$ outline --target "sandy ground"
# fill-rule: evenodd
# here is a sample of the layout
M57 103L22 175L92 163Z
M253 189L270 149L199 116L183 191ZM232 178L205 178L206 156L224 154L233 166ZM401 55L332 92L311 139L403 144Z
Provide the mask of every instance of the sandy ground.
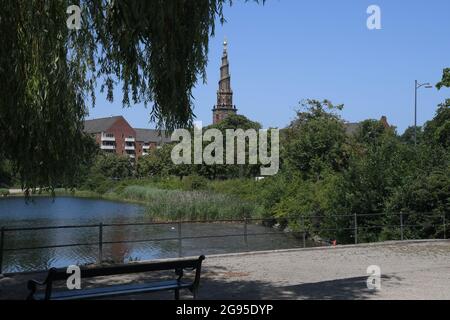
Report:
M207 257L204 263L201 286L199 294L199 299L420 299L450 299L450 241L398 242L381 244L294 250L215 256ZM0 280L0 299L22 299L27 296L26 281L31 278L41 280L45 276L41 274L4 276ZM148 281L156 275L143 274L117 277L99 278L91 282L83 282L84 287L116 283ZM381 289L376 291L367 289L367 266L376 265L381 268ZM173 299L173 294L169 292L126 297L128 299ZM192 299L188 291L182 295L182 299Z

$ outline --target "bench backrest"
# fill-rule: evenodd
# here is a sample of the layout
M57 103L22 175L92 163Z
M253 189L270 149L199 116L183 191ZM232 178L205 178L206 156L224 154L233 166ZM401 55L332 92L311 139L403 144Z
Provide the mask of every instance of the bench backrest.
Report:
M80 270L82 279L95 277L116 275L125 274L141 273L153 271L157 271L174 270L178 276L179 281L183 275L183 270L188 269L196 270L195 277L192 283L192 288L197 288L200 281L201 265L206 256L203 255L196 259L182 259L143 263L133 263L115 266L97 267L81 267ZM52 291L52 282L65 280L72 275L67 273L67 269L63 268L51 268L48 273L46 280L42 284L46 286L45 291L45 298L46 300L50 299ZM33 297L36 290L36 284L30 283L30 280L29 285L30 292L29 299Z
M201 268L201 264L205 257L203 255L196 259L184 259L163 261L159 262L137 263L124 264L116 266L94 267L80 267L81 274L81 278L89 278L103 276L138 273L154 271L174 270L181 269L196 269ZM51 268L46 281L56 281L65 280L70 276L65 268Z

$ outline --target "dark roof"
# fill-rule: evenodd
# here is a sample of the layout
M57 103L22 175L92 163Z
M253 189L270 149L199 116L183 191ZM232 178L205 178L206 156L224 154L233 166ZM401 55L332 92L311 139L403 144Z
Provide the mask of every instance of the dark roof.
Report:
M114 116L112 117L95 119L91 120L86 120L84 123L84 131L87 133L98 133L107 131L116 121L124 117L120 116Z
M148 129L135 129L136 133L136 141L138 141L146 143L152 142L163 143L167 143L171 142L171 139L169 135L168 137L166 133L164 130Z
M357 123L345 123L345 128L347 135L355 135L360 127L361 127L361 122ZM383 115L379 121L386 129L390 128L390 126L387 120L387 117Z
M357 131L360 127L360 123L346 123L345 126L346 134L349 135L353 135L357 133Z

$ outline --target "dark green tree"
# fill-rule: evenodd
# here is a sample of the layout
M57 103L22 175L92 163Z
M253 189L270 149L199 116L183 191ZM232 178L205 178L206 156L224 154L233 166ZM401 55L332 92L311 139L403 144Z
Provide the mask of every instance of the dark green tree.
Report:
M439 90L443 87L450 87L450 68L446 68L445 70L444 68L442 79L436 86Z
M415 143L415 138L414 140L415 134L415 130L414 126L412 126L407 128L400 138L402 142L412 145L416 144ZM423 127L419 126L416 129L417 140L417 144L421 145L423 138Z
M113 100L113 88L118 85L122 86L122 101L125 106L140 102L152 105L150 118L160 126L168 129L190 125L193 117L192 89L200 78L205 79L209 37L214 34L216 20L224 21L223 6L233 2L226 0L183 0L171 1L149 0L74 0L0 0L0 96L0 148L6 157L12 161L19 174L24 188L40 186L73 185L76 173L86 154L85 138L83 134L83 121L86 114L86 101L88 97L95 104L95 87L98 82L102 90L106 90L108 99ZM67 10L70 5L79 5L82 10L81 30L72 30L67 27Z
M218 129L222 134L224 139L223 143L224 157L224 164L206 165L204 164L200 165L196 165L196 172L200 175L212 179L228 179L242 177L254 177L259 174L260 166L251 164L239 165L238 164L232 165L225 164L225 153L227 152L225 140L226 136L226 130L230 129L235 130L240 129L244 131L251 129L253 129L257 131L263 127L257 122L252 121L242 115L230 115L216 124L205 127L203 131L210 129ZM245 158L248 162L249 152L249 144L246 140L245 151ZM235 140L235 147L234 151L235 159L235 163L237 163L237 146ZM210 143L205 141L202 146L206 147Z
M343 121L335 112L342 109L343 105L334 105L329 101L307 100L300 103L300 109L297 113L297 117L284 132L283 153L282 152L283 161L292 169L300 171L305 178L310 178L319 179L324 175L322 174L331 170L336 172L341 171L347 167L348 151L347 138Z
M92 172L95 174L99 174L108 179L116 180L120 180L128 178L133 176L134 169L129 157L113 154L106 153L102 153L98 155L96 160L92 168Z
M439 105L435 116L432 120L427 122L424 129L424 138L426 142L438 146L440 146L448 150L450 146L450 99L447 99L445 102Z

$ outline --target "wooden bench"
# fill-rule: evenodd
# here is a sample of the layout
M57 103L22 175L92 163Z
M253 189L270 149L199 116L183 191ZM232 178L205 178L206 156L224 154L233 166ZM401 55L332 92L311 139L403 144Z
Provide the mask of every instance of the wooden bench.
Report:
M62 268L58 269L54 268L50 269L46 278L42 283L31 279L28 283L28 287L29 291L28 300L66 300L87 299L104 298L169 290L174 290L175 294L175 299L179 301L179 295L180 289L187 289L191 291L195 299L197 295L200 281L201 265L205 258L202 254L198 259L182 259L145 263L136 263L117 266L95 267L94 268L84 267L80 268L81 274L81 282L85 279L98 277L159 271L175 270L176 279L170 280L147 282L149 283L114 285L76 290L52 290L54 281L66 281L71 274L67 274L67 269ZM186 281L182 278L184 274L184 270L195 270L194 280ZM44 292L39 293L37 288L46 286Z

